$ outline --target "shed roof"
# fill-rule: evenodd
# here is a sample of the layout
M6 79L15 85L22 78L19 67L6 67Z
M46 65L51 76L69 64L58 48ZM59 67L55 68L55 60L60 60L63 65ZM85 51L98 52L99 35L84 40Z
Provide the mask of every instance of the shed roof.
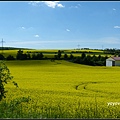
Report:
M113 59L117 61L119 61L120 59L120 57L110 57Z

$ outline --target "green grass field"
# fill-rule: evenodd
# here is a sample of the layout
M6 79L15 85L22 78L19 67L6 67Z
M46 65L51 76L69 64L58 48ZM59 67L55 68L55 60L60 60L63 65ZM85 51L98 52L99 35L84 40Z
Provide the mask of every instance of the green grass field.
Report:
M120 67L102 67L82 65L69 62L62 60L55 60L55 62L51 62L50 60L34 60L29 61L4 61L10 70L14 78L13 80L18 83L19 88L17 88L10 83L6 85L6 89L8 90L7 94L7 98L1 101L0 106L0 118L120 118L120 105L108 105L109 102L120 102Z

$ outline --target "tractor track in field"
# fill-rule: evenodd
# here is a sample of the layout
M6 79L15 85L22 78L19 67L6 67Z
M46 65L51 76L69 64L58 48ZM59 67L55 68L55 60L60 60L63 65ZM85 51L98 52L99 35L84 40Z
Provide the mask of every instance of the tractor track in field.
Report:
M78 90L79 88L80 87L84 89L86 89L87 85L90 84L96 84L98 82L84 82L86 83L82 83L75 86L75 89Z
M77 90L80 90L85 89L83 90L91 91L97 93L103 93L111 95L113 95L117 94L118 95L117 93L113 92L109 92L98 90L96 90L88 88L89 85L91 84L95 84L108 83L117 83L115 82L85 82L80 84L79 84L75 86L76 91ZM119 97L120 96L116 97L119 98Z

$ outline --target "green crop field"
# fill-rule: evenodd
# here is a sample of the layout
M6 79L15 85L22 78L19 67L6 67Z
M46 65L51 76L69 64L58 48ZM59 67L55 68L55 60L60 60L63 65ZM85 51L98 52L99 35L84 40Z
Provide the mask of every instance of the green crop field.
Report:
M60 50L63 51L62 54L61 58L63 58L65 53L69 56L67 57L69 57L71 53L72 53L72 54L74 57L81 56L81 53L78 52L86 52L86 55L91 55L91 56L95 55L98 56L99 55L104 56L108 55L106 56L112 56L109 54L103 54L105 53L101 50L77 50L71 49L68 49L64 50ZM28 49L24 49L23 51L24 55L25 53L28 54L28 53L32 56L33 53L36 53L34 54L41 52L43 53L44 57L42 58L47 58L45 57L50 58L54 58L55 54L56 56L58 51L57 49L50 50L52 49L48 50L50 49L42 50L36 50ZM0 50L0 54L3 54L5 58L9 56L10 55L12 55L15 59L17 54L17 53L19 49L15 49L17 50L2 50L4 51Z
M69 62L62 60L55 60L53 63L49 60L31 60L19 61L4 61L10 70L14 81L18 83L19 89L10 83L5 86L8 91L6 95L8 96L0 102L0 118L120 118L120 105L117 103L120 103L120 67L108 67L102 66L102 67L82 65ZM108 104L111 102L116 103L116 105L112 104Z

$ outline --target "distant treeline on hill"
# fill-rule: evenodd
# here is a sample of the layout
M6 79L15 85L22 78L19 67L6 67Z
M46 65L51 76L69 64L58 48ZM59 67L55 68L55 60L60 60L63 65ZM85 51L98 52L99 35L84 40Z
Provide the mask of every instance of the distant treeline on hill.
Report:
M78 57L73 56L73 55L71 52L69 56L67 53L66 54L65 52L63 57L62 54L63 52L59 50L58 49L58 53L57 51L55 55L54 53L54 57L50 58L44 57L44 54L42 52L32 53L31 52L23 53L23 49L22 51L21 49L17 51L16 57L14 57L11 55L9 55L5 58L3 54L0 54L0 60L44 60L49 59L54 62L56 60L65 60L76 63L81 64L96 66L96 65L99 66L104 66L106 62L106 60L108 57L106 56L104 57L100 55L99 56L93 55L94 56L86 55L87 54L83 52L81 55L82 56L76 56Z
M17 49L26 50L30 50L27 48L21 48L9 47L0 47L0 50L19 50Z

